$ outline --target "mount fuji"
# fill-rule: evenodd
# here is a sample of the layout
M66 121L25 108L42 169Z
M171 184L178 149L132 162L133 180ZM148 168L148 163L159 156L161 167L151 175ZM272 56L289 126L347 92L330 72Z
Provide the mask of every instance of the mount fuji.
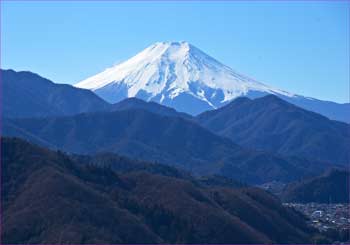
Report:
M188 42L159 42L152 45L128 60L124 62L111 67L106 70L76 84L77 87L91 90L110 103L118 102L129 97L136 97L148 101L153 101L174 108L179 111L195 115L204 111L218 108L240 96L246 96L250 98L255 98L270 94L276 95L289 102L309 110L317 112L333 119L350 122L350 104L339 104L328 101L323 101L298 95L269 86L239 73L208 55Z

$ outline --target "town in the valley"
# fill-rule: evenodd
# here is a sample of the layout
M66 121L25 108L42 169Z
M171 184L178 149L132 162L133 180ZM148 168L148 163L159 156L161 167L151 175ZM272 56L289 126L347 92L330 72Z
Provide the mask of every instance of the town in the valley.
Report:
M299 203L284 203L284 206L291 207L305 215L308 219L308 223L313 227L317 229L322 233L326 233L335 237L333 238L339 238L343 240L348 240L350 235L350 203L342 204L331 204L311 203L307 203L303 204Z

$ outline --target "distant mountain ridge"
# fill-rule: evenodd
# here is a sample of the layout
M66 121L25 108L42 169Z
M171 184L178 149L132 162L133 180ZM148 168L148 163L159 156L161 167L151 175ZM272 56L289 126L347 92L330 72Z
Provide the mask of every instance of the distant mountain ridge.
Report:
M73 86L64 84L57 84L34 73L28 72L18 72L11 70L1 70L2 87L3 95L2 108L4 117L8 117L12 118L57 116L72 115L85 112L104 111L111 111L121 109L126 105L114 105L107 102L85 89L74 88ZM350 113L350 104L339 104L332 102L321 101L314 99L310 99L306 101L301 97L291 97L279 94L278 96L291 103L334 119L350 122L347 118ZM158 107L165 115L175 114L169 109L174 108L178 111L185 111L174 106L173 102L167 104L157 101L164 107ZM189 108L193 107L197 108L198 103L202 105L202 102L187 100L188 96L184 95L179 98L184 107ZM269 93L265 92L250 91L245 95L254 98L269 95ZM153 108L148 107L146 108L154 111L157 107L155 103L153 103ZM204 106L202 111L213 108ZM168 106L167 112L165 112L164 105ZM182 117L189 117L182 113ZM142 100L148 100L141 96ZM135 100L134 106L137 104ZM229 102L228 100L223 105ZM181 116L180 113L176 116ZM156 102L157 100L150 100Z
M138 109L109 112L89 113L79 115L53 118L25 119L16 119L6 120L3 125L4 136L12 136L21 137L44 146L73 153L86 154L92 154L104 152L113 152L134 158L159 162L180 167L199 175L220 174L241 181L251 183L262 183L275 180L289 182L305 176L312 176L322 172L332 164L295 157L282 157L268 153L245 149L233 143L228 139L216 135L192 121L177 116L173 117L166 116Z
M295 155L340 164L346 165L350 164L350 154L349 150L350 142L350 125L345 123L330 120L325 117L310 111L305 110L289 103L272 94L264 97L252 100L245 97L241 97L234 100L228 104L216 110L208 111L201 114L196 117L196 121L204 127L209 129L215 133L230 139L234 142L245 147L274 152L283 155Z
M71 115L85 112L100 111L106 110L110 105L97 96L89 90L78 89L70 85L64 84L56 84L36 74L29 72L16 72L12 70L0 70L1 74L2 98L2 116L10 118L17 117L39 117L54 116Z
M22 71L18 72L11 70L0 70L1 74L2 90L3 94L2 107L2 113L4 118L15 118L52 117L71 115L90 112L125 110L130 108L137 109L144 109L152 112L169 116L179 116L185 118L190 118L191 116L184 113L177 112L172 108L160 105L153 102L148 102L135 98L130 98L115 104L111 104L100 98L89 90L76 88L70 85L64 84L56 84L49 80L31 72Z
M174 109L169 107L164 106L154 102L147 102L143 100L133 97L131 98L125 99L111 106L111 111L118 111L134 109L140 109L145 110L149 112L166 116L174 116L192 120L193 119L191 115L182 112L178 112Z
M329 101L324 101L295 94L264 84L237 72L216 60L188 42L157 42L128 60L107 69L102 72L77 83L75 87L90 89L102 98L111 103L118 102L126 98L135 97L148 101L152 101L174 108L178 111L196 115L205 111L219 108L236 98L242 96L253 98L274 94L291 103L301 107L324 115L335 120L350 122L350 103L340 104Z

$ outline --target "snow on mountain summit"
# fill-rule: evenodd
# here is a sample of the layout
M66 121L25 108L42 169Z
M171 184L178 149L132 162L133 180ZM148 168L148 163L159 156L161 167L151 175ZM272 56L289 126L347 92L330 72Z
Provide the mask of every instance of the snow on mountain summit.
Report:
M195 114L207 109L216 108L239 96L257 93L282 95L290 97L294 95L293 94L265 85L238 73L206 54L204 52L187 42L159 42L150 46L127 61L111 67L100 73L78 83L74 86L81 88L90 89L106 100L113 103L128 97L137 97L149 101L151 100L159 103L173 107L177 110Z

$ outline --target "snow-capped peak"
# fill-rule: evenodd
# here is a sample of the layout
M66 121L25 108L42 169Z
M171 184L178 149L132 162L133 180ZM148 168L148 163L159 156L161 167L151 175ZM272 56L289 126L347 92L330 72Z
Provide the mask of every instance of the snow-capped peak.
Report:
M76 84L75 86L92 90L102 97L111 102L116 102L127 97L138 97L147 100L151 100L172 106L178 109L174 100L182 100L182 103L189 103L189 98L199 100L202 104L206 104L211 108L215 108L239 96L245 95L249 92L257 92L279 94L287 96L293 96L292 94L278 89L273 88L242 75L234 71L187 42L184 41L180 42L158 42L148 47L133 57L126 61L111 67L100 73Z

